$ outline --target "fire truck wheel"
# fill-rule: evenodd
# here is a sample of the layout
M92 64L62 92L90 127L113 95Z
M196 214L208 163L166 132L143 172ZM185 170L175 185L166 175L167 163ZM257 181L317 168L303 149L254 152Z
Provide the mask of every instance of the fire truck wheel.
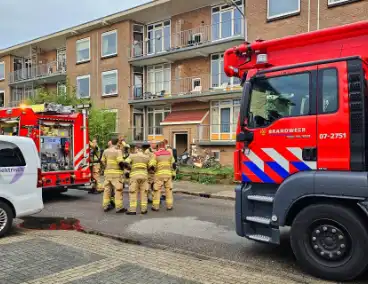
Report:
M8 204L4 203L5 202L0 201L0 238L7 234L11 228L13 220L13 213L11 209Z
M368 265L368 233L360 217L351 209L342 206L329 204L318 204L309 206L303 209L296 217L292 225L290 237L291 245L294 253L301 267L311 274L318 277L330 280L339 281L345 281L355 279L365 271Z

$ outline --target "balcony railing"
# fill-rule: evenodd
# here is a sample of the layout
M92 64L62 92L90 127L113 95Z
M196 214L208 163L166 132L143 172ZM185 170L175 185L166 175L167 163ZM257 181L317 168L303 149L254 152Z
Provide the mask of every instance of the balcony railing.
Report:
M141 127L134 127L130 128L130 135L131 135L130 139L133 141L140 141L149 140L162 139L163 133L163 127L161 126L158 126L154 127L149 127L145 128Z
M217 93L241 90L239 79L227 77L224 73L219 74L208 74L191 77L179 78L167 81L149 82L142 85L136 85L131 87L130 100L133 101L137 101L157 99L165 99L174 97L183 98L189 95L193 96L197 95L200 96L204 94Z
M37 94L37 90L28 88L29 89L13 89L10 97L10 101L8 105L8 107L16 107L24 103L28 100L36 96Z
M198 138L198 142L234 142L236 139L236 130L237 124L227 123L221 123L221 124L199 125L198 128L198 132L197 136Z
M129 49L129 57L132 59L138 58L144 56L156 55L167 52L176 51L180 49L209 44L217 41L245 35L245 23L243 18L235 18L231 20L220 22L210 25L203 25L195 27L191 29L185 30L179 32L169 33L165 35L163 31L158 31L156 35L152 38L148 38L143 41L134 41L132 46Z
M32 66L28 68L26 68L20 69L10 73L9 80L10 84L24 81L38 79L42 79L42 78L54 75L62 74L66 74L66 61L54 61L45 64L41 64Z

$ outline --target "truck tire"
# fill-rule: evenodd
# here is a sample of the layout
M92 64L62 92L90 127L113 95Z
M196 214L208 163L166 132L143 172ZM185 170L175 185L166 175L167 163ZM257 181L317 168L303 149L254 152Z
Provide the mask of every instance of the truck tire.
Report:
M351 209L339 205L323 204L309 206L303 209L296 217L292 225L290 236L291 246L295 256L301 267L309 273L317 277L335 281L343 281L352 280L356 278L366 270L368 263L368 233L360 217Z
M10 230L12 226L13 220L13 213L11 209L8 204L7 204L2 201L0 201L0 238L7 234Z

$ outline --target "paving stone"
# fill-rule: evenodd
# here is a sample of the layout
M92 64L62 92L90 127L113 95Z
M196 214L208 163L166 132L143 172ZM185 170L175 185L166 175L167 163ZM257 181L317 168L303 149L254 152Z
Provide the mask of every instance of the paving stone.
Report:
M70 284L106 284L104 283L117 284L126 283L145 284L149 283L152 284L159 283L166 284L170 283L175 284L194 284L199 283L182 279L141 267L137 265L129 264L125 264L98 274L97 274L70 282Z
M62 245L47 240L39 239L35 239L5 244L0 244L0 284L20 284L20 283L36 279L68 269L91 263L105 258L106 257L93 253L89 253L75 248Z

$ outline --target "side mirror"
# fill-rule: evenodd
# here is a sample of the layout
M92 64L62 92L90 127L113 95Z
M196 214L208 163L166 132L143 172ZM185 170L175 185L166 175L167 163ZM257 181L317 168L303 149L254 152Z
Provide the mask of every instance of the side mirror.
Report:
M243 131L238 134L237 133L236 141L239 142L248 142L248 143L252 141L253 141L254 137L254 136L253 132L247 131L248 132L243 132Z

